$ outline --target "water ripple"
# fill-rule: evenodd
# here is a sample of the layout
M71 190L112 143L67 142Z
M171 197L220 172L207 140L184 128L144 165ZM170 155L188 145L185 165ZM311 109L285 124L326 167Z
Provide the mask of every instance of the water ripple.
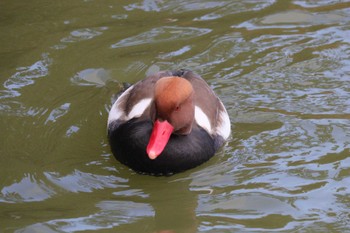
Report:
M118 182L124 182L126 181L118 177L110 176L105 176L87 173L82 172L76 169L71 175L62 176L55 172L44 172L47 179L56 185L71 192L91 192L96 189L110 188L114 188L123 186L115 183Z
M47 199L56 194L56 193L52 188L48 187L46 183L42 180L37 180L34 175L27 174L18 182L16 182L8 186L4 186L1 190L0 198L0 202L16 203L25 202L43 201L43 200Z
M154 28L147 32L142 33L138 35L124 39L116 43L111 45L111 48L116 48L132 46L144 44L151 44L176 40L185 40L201 36L208 33L212 31L211 29L205 28L186 27L170 26L161 26L163 27Z
M12 98L20 96L20 92L19 90L26 86L34 84L34 80L38 78L44 77L48 75L48 69L52 62L48 54L42 54L42 59L29 66L17 68L17 72L14 74L3 83L3 87L7 90L0 91L0 99Z
M62 39L61 38L61 42L68 43L77 42L85 40L89 40L101 35L103 31L107 30L109 28L107 27L101 27L99 28L87 28L75 30L70 33L70 35Z
M252 0L254 1L248 1L236 2L228 1L222 2L221 6L217 6L216 9L209 13L201 16L194 19L196 21L204 21L213 20L239 13L244 13L252 11L258 11L268 7L272 5L277 1L273 0L265 0L261 1L257 0Z
M34 224L18 230L15 232L38 232L70 232L106 229L109 229L114 227L132 223L142 218L147 218L153 216L153 210L148 204L131 202L119 201L103 201L96 206L101 210L99 212L77 218L60 219L56 219L41 223Z

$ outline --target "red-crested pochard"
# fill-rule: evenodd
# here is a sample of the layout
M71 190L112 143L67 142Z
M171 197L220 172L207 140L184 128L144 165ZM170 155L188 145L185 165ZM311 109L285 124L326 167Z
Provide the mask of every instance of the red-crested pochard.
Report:
M210 159L229 136L231 130L229 117L223 104L207 84L199 75L187 70L180 70L176 71L162 71L151 75L131 86L120 95L110 110L108 120L108 136L112 151L117 160L138 172L155 175L169 175L195 167Z

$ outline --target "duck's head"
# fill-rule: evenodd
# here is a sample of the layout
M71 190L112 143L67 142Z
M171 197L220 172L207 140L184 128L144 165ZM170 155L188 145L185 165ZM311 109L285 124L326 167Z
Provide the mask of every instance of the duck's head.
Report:
M154 102L154 109L151 111L154 121L153 129L151 135L147 148L147 153L150 159L155 159L160 155L170 139L171 134L187 135L191 132L194 119L194 104L193 100L194 96L194 91L190 82L183 78L179 77L175 77L165 77L158 80L155 85Z

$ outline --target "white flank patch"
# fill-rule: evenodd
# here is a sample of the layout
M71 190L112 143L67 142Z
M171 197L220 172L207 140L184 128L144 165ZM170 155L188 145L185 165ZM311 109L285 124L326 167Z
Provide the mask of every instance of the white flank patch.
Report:
M204 113L200 107L196 106L195 107L195 119L198 125L200 126L204 129L210 134L212 133L212 130L211 125L209 119L205 113Z
M108 120L108 124L116 120L124 120L125 116L125 112L120 108L120 104L123 102L121 100L132 90L134 86L131 86L116 100L112 106L112 107L109 113Z
M217 134L222 136L225 140L230 136L231 130L231 126L229 117L227 112L225 108L224 107L224 111L221 111L220 114L220 122L217 127Z
M141 99L136 105L134 105L132 109L128 115L128 119L127 120L137 117L141 116L144 112L150 105L152 100L151 98Z

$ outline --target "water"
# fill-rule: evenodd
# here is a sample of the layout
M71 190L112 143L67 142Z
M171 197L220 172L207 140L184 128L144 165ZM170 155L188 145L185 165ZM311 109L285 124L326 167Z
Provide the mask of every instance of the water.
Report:
M349 232L350 141L350 1L325 0L321 1L304 0L196 1L32 1L4 0L0 4L0 153L0 232L76 232L93 230L97 232ZM111 154L106 137L106 121L113 97L121 88L123 82L134 83L156 70L188 68L202 75L225 103L231 118L233 134L227 144L210 161L195 169L169 177L140 176L117 162Z

